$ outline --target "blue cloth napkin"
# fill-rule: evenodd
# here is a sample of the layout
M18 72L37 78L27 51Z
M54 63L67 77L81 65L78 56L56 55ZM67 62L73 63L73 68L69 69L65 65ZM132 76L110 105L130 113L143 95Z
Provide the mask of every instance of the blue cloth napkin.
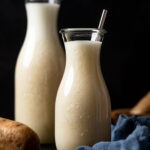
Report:
M150 117L137 117L131 116L133 117L128 117L124 115L120 115L116 125L114 126L113 124L111 127L111 142L100 142L94 145L93 147L83 146L78 147L76 150L150 150Z

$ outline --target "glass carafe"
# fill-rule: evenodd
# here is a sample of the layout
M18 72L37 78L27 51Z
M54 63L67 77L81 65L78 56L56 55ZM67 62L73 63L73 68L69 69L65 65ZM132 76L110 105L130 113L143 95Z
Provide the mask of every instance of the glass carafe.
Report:
M61 80L63 74L65 62L65 56L58 37L57 28L57 17L60 5L54 0L47 1L45 0L26 0L27 21L28 19L27 27L27 31L24 43L18 57L15 73L15 120L25 124L32 128L39 136L42 143L54 143L54 108L57 90Z
M55 131L56 145L58 150L75 150L76 147L82 145L92 145L100 141L110 141L110 122L111 118L110 115L111 109L110 98L102 74L99 61L100 50L101 48L103 36L102 32L96 29L65 29L61 31L64 41L66 52L66 65L64 74L60 85L58 91L56 100L55 111Z

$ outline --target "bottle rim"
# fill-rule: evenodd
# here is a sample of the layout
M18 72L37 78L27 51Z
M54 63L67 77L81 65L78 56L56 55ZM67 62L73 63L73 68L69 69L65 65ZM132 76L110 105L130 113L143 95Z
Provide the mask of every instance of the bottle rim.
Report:
M104 30L100 30L95 28L64 28L66 29L61 29L59 33L61 34L64 42L73 41L80 41L78 40L83 41L83 40L86 41L84 40L91 41L98 41L102 42L105 34L106 32L106 30L102 29Z
M105 29L101 30L100 30L96 28L66 28L62 29L58 32L62 34L70 32L71 33L96 33L104 36L107 32Z
M25 3L49 3L56 4L60 4L60 1L58 0L25 0Z

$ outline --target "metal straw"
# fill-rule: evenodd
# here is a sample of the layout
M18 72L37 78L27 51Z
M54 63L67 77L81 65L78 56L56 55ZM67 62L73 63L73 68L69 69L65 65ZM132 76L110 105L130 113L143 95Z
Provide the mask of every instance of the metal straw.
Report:
M108 11L105 9L103 9L103 10L99 24L98 29L101 30L102 30L104 25L107 14Z

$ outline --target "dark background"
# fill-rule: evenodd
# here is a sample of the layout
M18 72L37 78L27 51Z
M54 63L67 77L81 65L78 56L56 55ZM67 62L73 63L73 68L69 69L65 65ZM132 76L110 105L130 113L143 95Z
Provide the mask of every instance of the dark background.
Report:
M105 8L109 11L105 25L105 29L109 32L105 37L102 48L101 57L101 62L103 74L109 90L113 109L127 107L131 107L143 96L150 90L150 45L150 37L150 25L149 21L150 15L150 5L146 1L126 0L119 1L115 0L112 3L112 0L63 0L58 21L58 29L69 27L97 27L102 9ZM26 31L26 16L24 4L24 0L2 0L0 3L0 117L14 118L14 72L16 60L24 39Z

